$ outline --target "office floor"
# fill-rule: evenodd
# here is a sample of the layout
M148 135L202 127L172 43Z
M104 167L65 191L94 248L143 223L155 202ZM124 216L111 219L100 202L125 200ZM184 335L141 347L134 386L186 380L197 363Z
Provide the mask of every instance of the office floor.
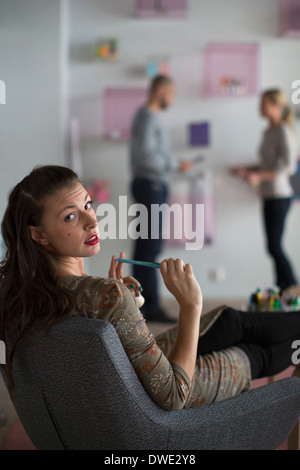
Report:
M15 426L16 430L14 435L16 440L20 439L20 450L26 448L30 448L30 441L28 444L26 437L24 439L24 433L17 425L18 421L18 417L5 386L1 374L0 376L0 410L2 410L6 413L7 419L5 424L0 427L0 449L3 449L3 444L5 444L9 431ZM211 309L217 306L226 304L238 309L245 309L245 299L220 299L216 300L206 299L204 302L203 313L207 312ZM178 308L176 302L171 299L166 299L162 304L168 312L171 317L178 318ZM170 324L153 322L148 324L148 325L154 336L167 329L170 328ZM9 441L9 448L13 448L14 450L18 450L18 442ZM266 384L266 379L261 379L255 383L254 386L260 386ZM280 448L284 451L286 447L284 443ZM288 376L292 373L288 371L284 376Z

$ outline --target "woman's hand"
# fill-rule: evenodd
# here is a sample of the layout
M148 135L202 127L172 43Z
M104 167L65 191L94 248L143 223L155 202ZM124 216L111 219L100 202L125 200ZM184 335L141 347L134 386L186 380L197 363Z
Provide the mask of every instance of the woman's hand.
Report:
M234 167L230 169L230 173L233 175L238 176L243 179L247 180L247 177L249 173L249 169L245 167L240 166L238 167Z
M118 262L116 256L112 256L108 277L112 278L117 279L125 284L129 289L135 293L135 297L140 296L141 291L143 290L140 284L135 278L131 276L127 276L123 277L123 264L122 262ZM125 258L125 254L126 253L122 252L120 254L120 258Z
M196 362L200 320L202 309L202 294L198 283L193 273L192 267L188 264L184 265L183 260L171 258L160 263L160 270L164 281L168 289L174 296L179 304L180 308L176 339L168 358L170 362L178 365L183 369L192 381Z
M259 186L262 180L262 176L260 171L258 170L251 170L253 171L248 171L246 175L245 176L246 181L255 189Z
M251 185L253 189L256 189L265 178L264 172L261 170L259 166L255 165L256 166L242 167L235 167L230 170L233 175L236 175L240 177L246 181L247 183Z
M189 263L185 265L181 259L175 259L171 258L165 260L160 263L160 270L166 286L176 299L182 311L187 311L192 308L194 310L195 308L199 309L201 314L202 306L202 293L199 285L194 275L192 267Z

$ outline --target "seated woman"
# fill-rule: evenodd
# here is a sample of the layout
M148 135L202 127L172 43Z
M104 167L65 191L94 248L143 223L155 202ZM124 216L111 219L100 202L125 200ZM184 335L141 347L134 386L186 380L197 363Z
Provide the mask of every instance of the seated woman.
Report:
M289 366L291 362L293 341L300 338L300 312L284 313L261 313L241 312L223 306L212 311L201 318L202 306L202 293L191 266L178 259L165 259L160 264L160 271L167 288L174 296L180 307L178 325L155 338L151 334L139 309L137 300L141 287L138 281L130 276L123 277L123 264L112 257L108 278L90 276L85 273L83 259L100 253L100 246L97 220L89 195L72 170L59 166L42 166L36 168L11 191L6 211L2 223L2 234L7 248L0 267L0 339L4 341L8 333L14 338L15 346L10 353L5 368L9 380L11 396L14 390L12 367L14 352L20 338L30 329L37 329L43 332L72 315L106 319L114 325L126 353L142 384L156 403L167 410L175 410L207 404L234 396L249 389L252 379L277 373Z

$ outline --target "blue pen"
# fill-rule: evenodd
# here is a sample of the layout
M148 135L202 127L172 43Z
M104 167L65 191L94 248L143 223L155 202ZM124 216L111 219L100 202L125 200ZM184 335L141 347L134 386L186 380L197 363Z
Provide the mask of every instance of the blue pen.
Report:
M157 263L141 261L131 260L121 258L117 258L118 263L119 262L122 262L132 264L149 267L155 268L159 268L161 264Z

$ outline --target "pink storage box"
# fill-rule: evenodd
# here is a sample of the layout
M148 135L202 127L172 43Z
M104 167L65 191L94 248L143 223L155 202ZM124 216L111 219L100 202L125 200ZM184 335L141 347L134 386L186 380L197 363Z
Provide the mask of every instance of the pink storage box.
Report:
M130 134L131 123L134 116L139 107L145 104L147 99L147 90L143 89L125 88L107 88L104 93L104 121L103 125L104 131L104 137L110 140L119 141L129 140Z
M280 0L279 9L279 21L280 35L286 37L300 37L300 0Z
M206 46L204 57L205 65L204 88L204 95L208 97L238 97L255 95L258 90L258 66L259 46L255 43L246 44L236 43L211 43Z

